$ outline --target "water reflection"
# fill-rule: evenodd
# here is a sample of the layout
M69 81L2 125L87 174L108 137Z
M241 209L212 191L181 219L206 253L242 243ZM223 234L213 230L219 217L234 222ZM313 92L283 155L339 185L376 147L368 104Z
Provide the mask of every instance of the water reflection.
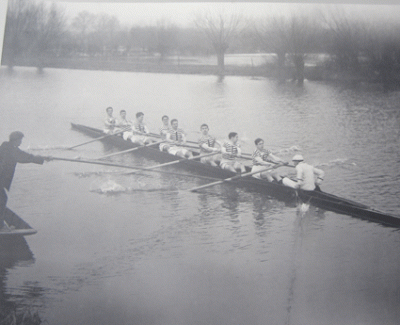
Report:
M229 211L229 214L231 222L235 223L239 223L239 194L237 188L234 186L227 185L225 186L221 186L221 198L222 202L221 206Z
M0 319L2 320L2 324L40 324L41 320L37 311L32 311L32 302L44 295L44 290L35 283L24 283L24 286L21 288L22 294L16 296L7 293L6 284L8 270L17 266L33 264L34 260L33 254L30 249L26 241L23 237L19 237L15 238L0 238Z

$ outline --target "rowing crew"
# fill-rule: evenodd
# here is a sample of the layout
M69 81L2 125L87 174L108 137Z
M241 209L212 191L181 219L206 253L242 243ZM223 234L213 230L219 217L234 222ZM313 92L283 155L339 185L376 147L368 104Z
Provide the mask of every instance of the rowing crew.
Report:
M289 187L312 191L320 186L324 176L323 171L306 163L301 155L295 155L292 160L296 171L296 178L292 179L288 177L279 175L275 168L289 164L276 156L269 150L264 148L264 140L258 137L255 141L256 148L252 155L252 173L260 171L260 173L251 174L253 177L279 183ZM207 124L202 124L200 128L201 132L201 136L198 141L200 149L200 155L208 156L201 158L200 162L234 172L243 173L246 171L245 166L240 160L242 154L238 134L234 132L229 133L227 141L221 143L214 137L209 134L209 128ZM113 116L113 110L111 106L106 109L107 115L104 132L107 134L122 134L123 139L142 145L150 144L154 141L149 137L151 135L147 127L143 122L144 114L140 112L136 114L136 121L134 122L127 120L125 110L120 110L120 119L116 120ZM192 152L184 147L187 141L184 130L179 127L177 119L172 119L169 124L169 117L165 115L162 118L162 124L159 130L161 141L159 145L160 150L184 158L193 158ZM211 153L215 153L215 155L208 155Z

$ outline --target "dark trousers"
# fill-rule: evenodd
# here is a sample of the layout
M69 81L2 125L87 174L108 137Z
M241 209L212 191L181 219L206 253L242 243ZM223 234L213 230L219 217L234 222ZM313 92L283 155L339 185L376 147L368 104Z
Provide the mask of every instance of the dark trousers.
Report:
M8 197L7 196L6 190L4 188L0 188L0 228L2 228L4 223L4 218L5 210L7 202Z

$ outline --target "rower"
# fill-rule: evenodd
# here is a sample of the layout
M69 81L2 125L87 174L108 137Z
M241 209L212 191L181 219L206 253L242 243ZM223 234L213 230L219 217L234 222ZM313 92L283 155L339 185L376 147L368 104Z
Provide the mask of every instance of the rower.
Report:
M320 191L319 185L321 185L325 174L324 171L304 162L303 156L297 153L292 159L296 169L297 174L296 176L296 180L294 181L287 177L282 178L282 184L296 189L300 189L308 191L316 190Z
M202 135L199 139L198 141L200 148L200 154L208 154L214 152L218 152L221 150L219 149L214 147L217 143L220 147L221 145L217 140L216 142L216 138L208 134L209 130L209 128L207 124L202 124L200 128ZM213 156L205 157L200 160L203 164L209 164L213 166L218 166L217 158L217 154Z
M171 127L169 131L166 136L166 141L171 145L167 150L168 153L184 158L192 158L193 156L192 152L180 146L185 144L186 142L186 137L184 132L182 128L178 128L178 120L176 119L172 119L171 122Z
M106 134L111 134L115 131L114 130L116 124L116 120L113 116L113 108L111 107L107 107L106 110L107 115L105 120L104 123L105 127L103 131Z
M255 141L256 148L253 153L252 158L253 166L251 171L254 172L270 167L273 168L275 164L286 165L289 163L283 161L282 159L272 154L270 150L264 148L264 140L258 137ZM259 179L266 179L270 182L277 181L278 183L281 179L277 171L275 171L271 170L265 171L257 174L253 174L252 176Z
M241 157L241 150L240 145L238 142L238 134L235 132L231 132L228 136L229 140L225 141L221 147L222 155L220 166L223 169L229 170L235 173L239 171L239 172L244 173L245 171L245 166L241 163L236 160Z
M171 129L169 123L169 117L166 115L165 114L162 118L162 124L159 130L160 132L161 138L162 140L166 140L167 135ZM164 142L159 145L160 152L161 151L169 151L167 150L171 147L170 146L168 143Z
M132 133L129 131L129 128L132 128L133 123L132 121L127 119L126 116L126 112L125 110L121 110L120 113L120 118L117 120L116 125L116 130L115 128L114 132L122 131L124 129L128 129L128 130L122 133L122 136L124 140L127 140Z
M139 111L136 115L136 120L133 124L133 131L131 136L130 137L131 141L138 144L143 145L152 143L151 139L150 139L144 134L149 134L149 131L147 127L143 122L144 117L144 113L140 112Z

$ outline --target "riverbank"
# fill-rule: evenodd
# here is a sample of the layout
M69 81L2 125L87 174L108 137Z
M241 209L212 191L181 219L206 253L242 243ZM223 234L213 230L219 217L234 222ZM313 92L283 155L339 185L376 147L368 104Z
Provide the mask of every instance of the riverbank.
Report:
M40 63L36 60L32 59L28 60L19 60L15 66L36 67L42 66L39 70L49 68L112 71L143 72L154 73L166 73L226 76L244 76L262 78L271 78L278 79L282 81L288 80L292 80L295 73L295 68L289 64L279 71L273 57L265 55L261 56L241 55L231 56L226 57L225 69L222 74L219 68L215 63L216 59L212 57L199 58L197 57L170 57L163 59L151 57L141 58L91 58L87 57L75 58L52 58ZM322 63L315 59L305 63L304 72L305 80L341 83L354 86L361 84L368 84L380 87L380 81L377 76L371 77L362 72L356 73L349 71L336 71L328 68Z

